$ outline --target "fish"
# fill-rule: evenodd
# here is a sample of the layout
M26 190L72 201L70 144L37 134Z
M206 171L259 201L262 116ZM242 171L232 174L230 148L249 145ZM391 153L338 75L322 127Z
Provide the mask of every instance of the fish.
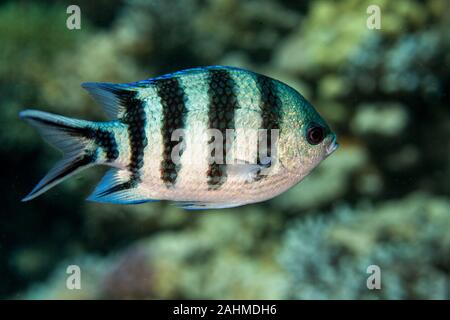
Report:
M80 120L37 110L24 110L18 115L33 126L47 142L63 152L63 157L22 201L32 200L63 181L85 169L99 165L110 167L87 200L101 203L132 204L167 200L182 208L194 210L228 208L266 201L286 191L298 183L338 148L336 135L311 104L297 91L285 83L261 74L240 68L224 66L209 66L187 69L137 82L125 83L87 82L80 84L104 110L109 119L105 121Z

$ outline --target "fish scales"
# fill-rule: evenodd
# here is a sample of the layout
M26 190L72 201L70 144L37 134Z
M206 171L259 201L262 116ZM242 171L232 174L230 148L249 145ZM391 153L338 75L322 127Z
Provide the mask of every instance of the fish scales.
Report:
M226 133L227 128L231 130L235 129L235 114L236 110L239 106L236 95L236 83L228 71L221 69L212 69L208 71L209 77L209 87L208 92L209 96L208 115L208 129L218 129L224 138L221 142L222 154L217 157L223 163L227 158L227 153L230 147L231 142L227 145ZM227 164L214 162L209 165L207 173L209 190L217 190L223 185L227 178ZM212 157L216 156L214 148L211 152ZM213 138L210 142L215 142ZM213 146L216 144L210 144Z
M172 154L174 147L180 142L172 140L172 134L177 129L185 129L186 119L187 114L186 103L187 98L177 78L168 78L156 82L157 92L162 104L163 116L161 128L161 132L163 143L163 148L161 164L161 179L163 180L167 187L173 187L177 179L180 169L180 165L176 163L172 160Z
M281 112L282 104L281 100L278 96L275 84L274 84L272 79L266 77L258 74L257 79L257 85L261 96L260 101L260 107L262 118L261 129L270 130L279 130L281 121ZM271 136L269 133L267 136L266 145L270 146L272 142ZM271 148L267 148L267 157L271 157ZM262 160L258 158L258 163Z
M187 98L186 105L187 112L186 119L186 126L188 133L183 138L186 147L180 159L181 169L179 173L176 190L180 190L176 196L183 200L189 200L191 196L208 190L208 183L207 174L209 149L205 147L208 143L209 139L207 134L208 124L208 110L204 106L208 105L209 101L209 96L208 92L209 84L209 78L208 73L196 73L179 78ZM182 193L186 190L190 192Z
M57 147L66 152L66 157L49 172L23 201L31 200L79 170L95 165L107 165L111 167L88 200L128 204L160 200L169 200L186 209L200 209L232 207L267 200L285 191L303 179L308 173L337 148L336 136L317 112L301 94L280 81L249 71L231 67L214 66L190 69L159 77L129 84L89 83L82 84L112 119L105 122L93 122L71 119L34 110L23 111L20 116L31 123ZM264 132L267 139L261 141L260 132ZM176 135L181 130L181 137Z
M129 140L130 156L129 163L127 167L131 174L129 180L112 186L108 189L101 193L101 196L105 196L116 192L132 188L141 182L141 174L140 170L144 164L144 150L148 143L145 130L146 118L146 110L144 102L137 97L137 93L133 92L122 92L117 94L122 97L123 103L126 108L125 114L122 121L126 126Z

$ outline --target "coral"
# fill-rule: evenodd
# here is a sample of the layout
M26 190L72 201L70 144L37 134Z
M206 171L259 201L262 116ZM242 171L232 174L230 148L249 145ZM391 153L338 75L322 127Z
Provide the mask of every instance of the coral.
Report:
M153 285L155 275L150 262L151 260L149 255L146 250L140 247L132 248L121 255L119 261L115 262L112 270L111 270L102 278L100 286L100 298L115 299L136 299L151 298L153 294L152 291L152 283Z
M268 217L266 222L260 218L263 212L250 208L242 210L242 215L233 215L229 209L200 216L197 225L191 230L183 232L169 232L162 235L149 242L148 246L153 248L154 255L158 257L155 265L159 276L156 286L164 298L175 297L187 298L230 299L228 298L243 299L255 298L266 299L277 299L283 297L285 285L283 275L275 261L274 257L276 250L276 234L267 229L267 222L276 227L280 223L278 217ZM267 237L262 238L263 233Z
M99 296L100 281L105 273L107 273L111 268L112 263L111 259L106 259L96 256L84 255L86 256L73 257L67 260L60 262L51 276L43 283L36 283L31 286L27 292L18 294L18 298L25 299L46 299L50 300L73 299L93 299ZM66 273L68 266L77 265L80 269L80 279L81 289L67 289L66 282L70 274Z
M362 206L358 208L337 207L329 220L323 215L298 221L286 234L280 260L290 275L291 283L289 296L298 299L419 299L423 298L448 299L450 292L450 283L448 279L448 273L450 269L450 239L447 231L450 224L450 202L444 198L433 198L425 194L414 194L406 198L388 202L372 208ZM371 265L378 265L381 269L381 290L368 290L366 286L366 268Z

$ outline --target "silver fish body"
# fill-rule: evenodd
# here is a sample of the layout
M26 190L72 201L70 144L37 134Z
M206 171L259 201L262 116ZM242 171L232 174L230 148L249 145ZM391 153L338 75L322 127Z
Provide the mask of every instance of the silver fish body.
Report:
M64 151L65 156L24 200L32 199L78 171L93 165L107 165L112 167L88 199L93 201L119 203L137 203L159 200L171 200L186 209L225 208L267 200L285 191L297 183L337 148L336 137L322 118L300 93L278 81L250 71L230 67L214 66L186 70L163 76L130 84L86 83L82 85L105 110L112 120L105 122L93 122L77 120L33 110L22 111L21 116L39 129L48 141Z

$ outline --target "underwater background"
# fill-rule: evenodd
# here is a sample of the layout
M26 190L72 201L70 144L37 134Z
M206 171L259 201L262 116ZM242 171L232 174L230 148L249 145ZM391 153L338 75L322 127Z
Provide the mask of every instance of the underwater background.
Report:
M84 1L12 1L0 3L0 161L1 165L0 266L0 299L175 299L450 299L450 13L448 0L381 0L311 1L166 0ZM30 126L19 120L18 113L23 109L34 108L81 119L102 120L107 118L79 84L84 81L131 82L190 67L221 64L242 67L279 79L296 88L312 103L337 133L341 147L300 184L270 201L238 208L197 212L185 211L165 202L126 206L90 203L84 200L102 177L105 168L88 169L29 203L19 202L59 158L58 152L47 146ZM66 25L68 5L77 4L81 10L81 30L69 30ZM69 265L80 266L82 289L69 290L66 286ZM369 290L366 285L369 265L380 266L381 290ZM381 10L381 29L367 28L368 6L377 4Z

